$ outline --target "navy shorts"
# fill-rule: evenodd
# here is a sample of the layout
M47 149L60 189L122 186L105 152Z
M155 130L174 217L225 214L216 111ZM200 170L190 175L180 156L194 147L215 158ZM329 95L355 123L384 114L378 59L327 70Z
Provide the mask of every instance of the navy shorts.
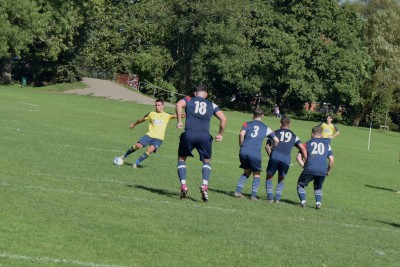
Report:
M198 151L201 162L205 159L211 159L212 155L212 145L213 139L211 135L207 134L195 134L185 132L181 134L178 152L178 157L189 157L187 156L193 157L192 150L195 149Z
M288 165L281 161L277 160L270 159L268 162L267 170L267 174L270 175L274 175L278 170L278 175L284 177L287 175L289 169L289 165Z
M307 174L304 174L304 172L302 172L298 180L298 184L302 186L302 187L306 187L311 181L313 181L314 189L315 190L321 189L325 179L325 176L319 176Z
M262 169L261 160L262 162L261 157L258 157L250 155L245 155L239 154L240 164L241 162L240 168L247 170L249 169L252 171L261 171Z
M154 154L156 152L159 147L160 147L163 142L162 140L154 138L152 138L147 135L145 135L137 142L140 143L145 147L148 145L153 145L155 148Z

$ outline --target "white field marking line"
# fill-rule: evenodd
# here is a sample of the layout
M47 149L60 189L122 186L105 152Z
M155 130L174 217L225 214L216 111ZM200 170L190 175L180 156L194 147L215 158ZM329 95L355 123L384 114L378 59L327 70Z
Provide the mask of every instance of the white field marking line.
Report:
M113 150L97 148L89 147L84 148L88 150L99 151L109 151L117 153L124 153L120 150ZM77 146L75 146L66 144L51 144L53 145L61 147L73 148ZM161 155L153 155L159 157L160 157L177 159L177 156ZM220 163L225 164L231 164L232 162L217 160L213 159L212 162Z
M121 184L129 184L129 182L123 182L114 180L104 179L97 179L88 177L70 176L53 174L45 173L27 173L28 175L33 176L44 176L60 178L73 179L84 180L98 182L105 182Z
M119 265L110 264L112 265L105 264L101 264L90 262L85 262L77 260L62 259L46 257L38 257L28 256L24 255L12 254L5 252L0 251L0 258L8 258L14 260L19 260L30 261L46 263L57 263L57 264L61 263L72 264L80 266L101 267L123 267Z
M15 185L7 183L0 183L1 186L8 186L24 188L42 190L42 191L55 192L69 194L75 194L86 195L96 197L106 197L113 198L114 196L106 194L99 194L87 192L67 190L61 190L42 187L35 186L21 185ZM396 229L386 228L373 227L353 224L324 222L311 220L307 220L303 218L303 221L312 223L317 224L321 224L335 226L341 226L349 228L364 229L382 231L391 231L396 233L400 233L400 230ZM115 197L120 200L129 201L135 201L142 202L157 203L171 205L178 205L180 204L164 200L158 201L151 199L133 197L119 196L119 195ZM229 212L248 212L245 210L229 209L221 207L209 206L204 206L196 204L191 205L195 208L199 208L215 210L219 210ZM299 218L285 218L285 220L290 220L298 222ZM286 205L291 205L290 203Z
M107 194L101 194L86 192L69 190L65 190L55 189L37 186L21 185L16 185L8 183L0 183L0 186L7 186L23 188L31 189L35 189L43 191L51 192L55 192L69 194L77 194L90 196L95 197L101 197L116 198L120 200L129 201L147 202L152 203L158 203L170 205L177 205L177 203L173 203L173 202L163 200L159 201L153 200L154 199L149 199L133 197L121 196L119 195L115 196ZM193 207L206 209L219 210L231 212L236 212L239 210L233 209L228 209L220 207L206 206L201 206L197 204L193 204Z
M23 104L37 107L39 105L31 104L33 103L22 102L18 102L19 104Z
M21 123L21 121L14 120L2 119L0 117L0 121L6 122Z

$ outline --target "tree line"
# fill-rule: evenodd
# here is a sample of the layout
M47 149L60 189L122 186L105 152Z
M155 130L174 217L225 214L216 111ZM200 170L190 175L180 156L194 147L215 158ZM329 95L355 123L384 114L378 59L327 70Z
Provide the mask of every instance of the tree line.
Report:
M233 109L247 109L253 101L270 109L275 103L288 112L302 115L304 103L324 102L337 107L344 107L346 112L342 114L344 122L355 125L367 125L372 120L375 125L386 123L393 129L400 129L400 4L398 0L347 1L321 0L207 0L90 0L1 0L0 5L0 57L1 83L8 83L26 76L30 83L38 86L49 83L68 82L79 80L90 72L106 73L112 76L118 73L136 73L143 80L178 93L189 94L195 85L202 82L208 86L215 101L223 107Z

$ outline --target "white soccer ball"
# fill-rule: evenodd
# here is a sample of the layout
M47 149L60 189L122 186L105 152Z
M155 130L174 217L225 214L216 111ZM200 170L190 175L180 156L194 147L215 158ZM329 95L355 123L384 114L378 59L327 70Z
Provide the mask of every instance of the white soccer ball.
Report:
M114 164L120 166L122 166L124 163L123 159L120 157L115 157L113 161Z

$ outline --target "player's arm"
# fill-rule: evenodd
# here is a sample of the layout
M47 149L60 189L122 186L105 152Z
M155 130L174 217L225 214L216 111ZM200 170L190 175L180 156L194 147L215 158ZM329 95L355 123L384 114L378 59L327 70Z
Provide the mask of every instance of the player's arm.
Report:
M330 171L334 164L334 156L332 155L331 154L328 158L328 168L326 174L326 176L328 176Z
M334 138L340 134L340 132L336 126L334 126L335 130L335 133L330 137L333 138Z
M183 110L186 106L186 101L183 99L182 99L176 103L176 117L178 121L177 124L177 128L180 129L183 127L182 121L183 111Z
M301 154L300 150L296 157L296 160L302 168L304 168L305 162L302 156L302 152Z
M223 111L220 110L216 112L215 115L220 121L219 131L216 137L215 136L215 141L218 141L216 142L222 141L223 136L227 121L226 117Z
M307 151L305 147L302 143L294 145L299 149L299 153L301 154L302 159L306 160L308 156L307 153Z
M268 138L265 146L265 149L269 157L270 155L271 157L272 149L272 139Z
M244 141L245 134L246 132L245 130L241 130L239 134L239 147L241 147Z
M139 119L135 122L130 124L130 129L132 129L137 125L145 121L146 119L147 118L143 117Z

